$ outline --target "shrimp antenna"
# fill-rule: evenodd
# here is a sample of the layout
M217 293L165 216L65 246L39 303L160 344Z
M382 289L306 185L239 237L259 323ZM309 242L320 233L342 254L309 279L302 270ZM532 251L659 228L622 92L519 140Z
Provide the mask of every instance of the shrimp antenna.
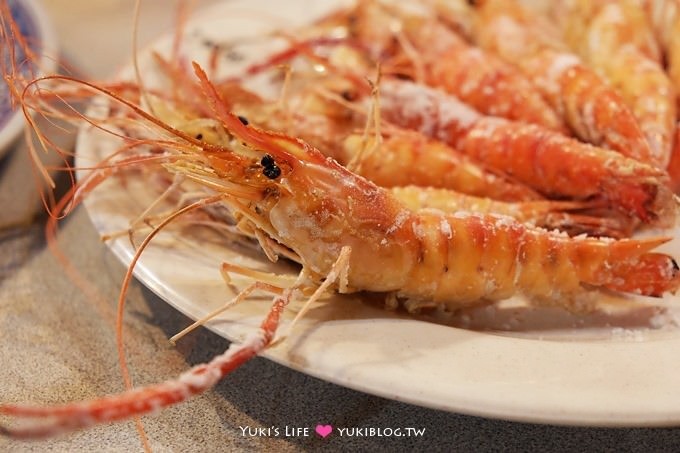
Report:
M0 405L0 413L16 417L49 419L46 423L29 425L25 427L10 428L0 425L0 434L23 439L46 437L103 423L119 421L133 415L137 416L156 411L161 408L182 402L211 388L225 376L262 351L270 345L278 327L283 310L288 305L306 277L306 273L303 268L292 287L284 290L283 294L275 296L270 309L258 330L240 344L232 343L226 351L209 362L195 366L175 379L162 383L136 389L129 389L120 394L85 402L49 407L39 407L15 405ZM126 277L132 277L131 264ZM211 199L203 199L203 204L207 203ZM126 289L126 284L121 291L122 296ZM142 247L134 257L138 258ZM219 201L217 195L213 201Z
M382 143L382 135L380 129L381 120L380 109L380 103L379 88L382 75L382 69L378 63L376 81L372 82L369 78L367 81L371 88L371 92L372 102L366 119L366 123L362 138L361 145L359 150L347 165L348 169L355 172L359 172L362 164L367 156L372 154L379 148ZM374 136L373 140L368 139L372 128L374 131Z
M281 87L279 99L278 99L276 104L276 108L283 112L284 118L284 123L287 131L290 127L291 121L291 112L289 106L289 94L293 70L289 64L285 64L282 68L284 75L284 79Z
M157 116L154 110L153 104L151 103L141 75L141 72L139 64L138 51L138 34L140 14L142 0L136 0L134 8L133 19L132 51L133 59L132 57L136 83L138 84L140 91L140 95L152 115Z
M119 295L116 323L116 344L121 372L126 390L131 391L133 386L126 360L123 341L123 320L124 310L127 293L132 277L134 269L142 253L154 237L168 224L178 217L185 213L190 211L218 201L223 197L222 193L214 196L200 200L177 211L165 219L149 233L139 247L129 265L123 281ZM145 450L150 451L150 445L139 416L135 414L134 420L138 432L142 440Z

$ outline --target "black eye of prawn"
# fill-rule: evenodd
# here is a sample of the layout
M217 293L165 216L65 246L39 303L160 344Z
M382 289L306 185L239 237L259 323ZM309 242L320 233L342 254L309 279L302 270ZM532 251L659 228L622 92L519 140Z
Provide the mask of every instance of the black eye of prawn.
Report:
M262 157L261 162L260 162L262 166L266 168L268 167L275 166L276 164L274 159L271 155L267 154L266 154Z
M281 174L281 170L278 166L274 166L272 167L268 167L263 170L263 174L268 178L273 180L274 179L278 178Z
M281 169L277 166L273 157L269 154L265 154L262 158L260 163L264 167L263 172L264 176L270 179L274 179L278 178L281 174Z

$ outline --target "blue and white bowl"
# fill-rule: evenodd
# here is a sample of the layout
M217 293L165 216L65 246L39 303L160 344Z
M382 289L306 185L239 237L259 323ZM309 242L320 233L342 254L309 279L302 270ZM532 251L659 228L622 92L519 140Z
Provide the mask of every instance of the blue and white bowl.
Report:
M33 0L8 0L12 16L32 49L42 57L36 67L28 68L25 62L25 56L17 46L14 57L15 64L27 73L31 71L37 74L43 74L53 72L57 66L58 50L56 35L46 14L37 1ZM25 119L21 110L12 105L9 89L3 76L0 82L0 156L6 152L21 133L25 124ZM4 61L4 67L10 67L12 62ZM5 52L5 58L9 60L9 52Z

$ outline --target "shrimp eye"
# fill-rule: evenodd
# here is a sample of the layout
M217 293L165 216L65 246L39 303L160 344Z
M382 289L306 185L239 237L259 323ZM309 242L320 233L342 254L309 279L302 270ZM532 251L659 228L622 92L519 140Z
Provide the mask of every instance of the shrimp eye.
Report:
M242 124L246 126L249 125L249 122L246 117L238 115L240 116L237 117Z
M281 174L281 170L278 166L274 165L267 167L264 168L263 173L266 177L270 179L274 179L278 178Z
M280 168L276 164L274 159L270 154L265 154L262 158L260 163L264 168L263 173L266 177L270 179L274 179L278 178L281 174Z

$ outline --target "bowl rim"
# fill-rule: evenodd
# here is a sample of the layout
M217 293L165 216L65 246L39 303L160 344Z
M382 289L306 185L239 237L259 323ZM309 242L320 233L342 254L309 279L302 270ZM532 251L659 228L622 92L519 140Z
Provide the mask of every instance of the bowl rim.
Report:
M54 72L58 65L58 48L57 35L52 23L49 19L48 15L40 3L35 0L20 0L17 4L25 10L36 25L36 30L42 47L40 60L38 64L37 73L43 75ZM0 157L4 154L18 138L25 126L25 118L22 110L18 108L11 115L9 119L4 125L0 127Z

